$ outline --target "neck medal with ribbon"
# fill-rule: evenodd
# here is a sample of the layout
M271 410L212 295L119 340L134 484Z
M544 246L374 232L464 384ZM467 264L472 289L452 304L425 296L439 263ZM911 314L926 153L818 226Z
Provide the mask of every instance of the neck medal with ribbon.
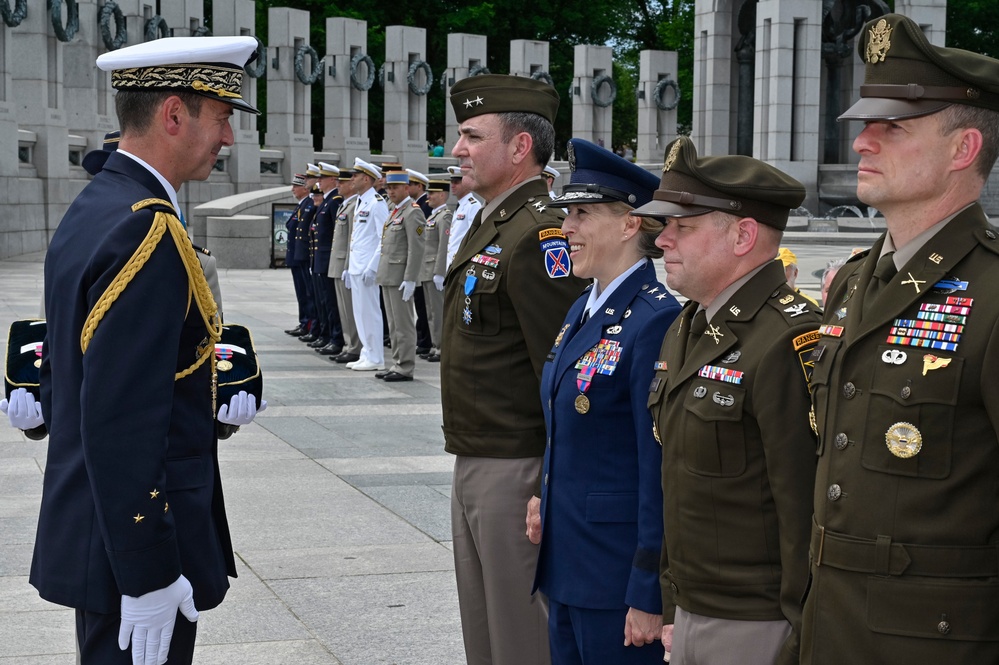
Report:
M463 310L463 321L467 326L471 324L472 320L472 312L470 307L471 303L470 297L474 290L477 280L477 278L474 273L474 268L470 267L466 273L466 277L464 285L465 301L464 299L465 306Z
M230 371L233 367L233 365L229 358L232 358L234 349L237 348L232 345L226 344L221 344L217 343L215 346L215 353L217 360L217 370L223 372Z
M621 354L621 346L619 342L614 340L601 339L599 343L588 351L576 364L575 368L580 370L577 376L577 387L580 393L575 399L575 408L578 413L584 414L590 410L590 401L586 394L589 389L595 374L612 375L615 370Z

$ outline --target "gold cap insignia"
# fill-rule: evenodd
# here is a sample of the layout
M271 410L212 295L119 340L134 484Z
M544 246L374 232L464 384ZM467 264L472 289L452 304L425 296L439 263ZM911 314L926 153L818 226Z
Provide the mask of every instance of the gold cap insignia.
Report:
M676 140L670 150L666 158L663 169L663 173L669 171L676 161L683 140L682 138Z
M868 41L866 51L866 59L868 63L872 63L884 62L887 54L891 46L890 38L893 29L883 17L871 28L868 34Z
M886 433L886 444L890 452L897 457L904 459L910 458L919 453L922 445L922 439L921 434L915 426L909 423L903 422L899 422L891 426Z

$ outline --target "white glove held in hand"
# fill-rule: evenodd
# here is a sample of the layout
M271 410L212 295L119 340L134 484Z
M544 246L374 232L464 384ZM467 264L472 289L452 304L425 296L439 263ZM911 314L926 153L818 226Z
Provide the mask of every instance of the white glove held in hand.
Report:
M36 402L34 395L23 388L18 388L11 392L10 400L4 399L0 401L0 411L7 415L12 426L22 430L31 430L44 424L40 403Z
M118 639L119 649L126 650L131 639L133 665L161 665L166 663L178 610L191 622L197 622L199 615L193 601L193 589L188 580L182 575L167 587L147 593L139 597L121 596L121 621Z
M444 275L433 275L433 282L438 291L444 291Z
M409 301L413 296L417 284L413 281L403 281L400 285L398 290L402 291L402 300L405 302Z
M352 288L351 287L351 280L349 272L345 269L342 274L342 281L344 282L344 286L348 289Z
M253 421L256 414L265 410L267 405L266 400L261 400L260 409L257 408L255 395L249 395L246 391L241 391L233 396L228 404L222 404L219 409L217 419L224 424L239 426L246 425Z
M362 275L362 283L366 286L370 286L375 285L376 271L372 270L365 270Z

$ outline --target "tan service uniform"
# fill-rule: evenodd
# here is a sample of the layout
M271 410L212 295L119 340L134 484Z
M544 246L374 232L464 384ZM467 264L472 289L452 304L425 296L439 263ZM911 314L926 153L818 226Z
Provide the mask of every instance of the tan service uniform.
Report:
M392 366L385 369L407 376L412 376L415 368L416 332L416 315L413 297L403 302L403 293L398 289L403 281L410 281L417 285L423 254L423 235L426 218L418 205L408 197L391 212L384 225L381 244L381 254L376 275L376 283L381 287L388 322L391 345Z

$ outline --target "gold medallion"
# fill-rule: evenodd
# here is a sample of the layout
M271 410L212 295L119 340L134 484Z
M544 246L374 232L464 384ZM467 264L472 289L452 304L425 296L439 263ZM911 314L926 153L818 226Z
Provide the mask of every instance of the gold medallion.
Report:
M222 372L226 372L230 371L233 367L233 365L230 361L226 360L219 360L217 363L217 370Z
M585 414L589 411L590 407L590 402L586 395L580 393L575 399L575 407L576 411L580 414Z
M891 426L886 433L886 444L890 452L897 457L904 459L910 458L918 454L921 449L922 443L921 433L914 425L904 422L899 422Z

